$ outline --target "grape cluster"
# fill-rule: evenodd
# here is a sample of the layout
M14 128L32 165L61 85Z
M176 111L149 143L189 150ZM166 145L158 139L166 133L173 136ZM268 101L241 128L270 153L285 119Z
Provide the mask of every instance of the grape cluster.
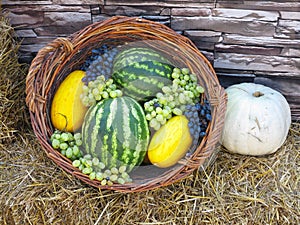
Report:
M84 71L86 71L86 73L85 77L83 77L82 81L86 84L87 84L91 81L95 81L98 76L102 75L107 79L111 76L112 70L113 61L118 52L118 48L111 48L107 46L109 45L102 45L101 47L94 49L92 49L91 53L92 53L86 60L80 69Z
M97 158L93 157L89 154L87 154L82 157L73 161L72 165L82 171L82 173L88 175L91 180L95 180L95 179L101 182L101 185L112 185L115 183L123 184L126 182L132 182L132 180L126 170L127 169L125 165L121 166L118 168L114 167L109 169L106 165Z
M193 105L186 105L186 108L184 114L187 118L189 121L188 125L189 127L190 133L193 138L193 142L192 145L191 150L195 149L198 145L199 141L206 135L206 130L208 125L212 118L211 115L211 107L207 99L202 103L204 104L197 103Z
M126 171L127 167L125 165L118 168L113 167L109 169L108 167L97 158L93 157L89 154L83 155L82 151L79 149L82 144L82 138L81 133L77 133L73 135L72 133L68 132L64 132L57 130L55 130L50 139L53 148L61 152L61 154L72 160L72 165L80 170L84 174L89 175L90 180L97 180L101 182L101 185L112 185L115 183L123 184L126 182L133 182L129 175Z
M162 87L162 92L157 93L156 97L144 103L144 109L146 114L146 118L149 122L149 126L153 128L154 130L158 130L161 126L165 124L167 120L171 118L174 115L182 115L185 110L185 106L190 104L194 104L198 101L200 96L204 91L203 87L197 84L197 78L194 74L190 74L189 68L178 69L180 68L174 68L172 74L173 82L172 80L172 85Z
M86 83L83 87L83 92L80 97L82 101L83 104L88 107L89 106L93 105L97 102L103 99L119 97L123 95L122 91L118 89L117 88L116 84L114 84L113 79L109 78L107 81L103 75L99 75L94 81L90 81L86 86Z
M64 132L57 130L55 130L50 139L51 140L51 144L54 149L60 150L61 154L72 160L78 159L78 158L82 157L82 153L80 149L81 144L82 146L81 134L79 133L73 134L69 132Z

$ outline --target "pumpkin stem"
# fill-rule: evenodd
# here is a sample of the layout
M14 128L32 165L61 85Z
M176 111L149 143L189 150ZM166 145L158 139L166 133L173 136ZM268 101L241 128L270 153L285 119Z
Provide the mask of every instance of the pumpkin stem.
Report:
M262 92L258 91L257 91L253 93L253 96L256 97L260 97L264 95Z

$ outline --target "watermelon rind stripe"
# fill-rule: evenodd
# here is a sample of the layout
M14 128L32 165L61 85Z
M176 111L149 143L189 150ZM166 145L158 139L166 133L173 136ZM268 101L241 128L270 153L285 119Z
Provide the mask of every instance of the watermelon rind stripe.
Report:
M122 105L123 117L123 129L122 129L124 133L124 139L123 146L122 144L124 151L123 149L123 154L121 155L122 161L128 164L129 161L128 158L130 155L130 147L129 149L130 144L129 142L132 137L131 136L129 114L130 111L129 110L126 102L124 97L123 99L121 99L122 102L121 107Z

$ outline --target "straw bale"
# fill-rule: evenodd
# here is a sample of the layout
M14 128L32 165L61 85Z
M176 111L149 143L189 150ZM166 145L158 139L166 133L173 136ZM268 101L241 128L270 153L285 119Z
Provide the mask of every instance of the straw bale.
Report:
M0 56L1 67L0 88L0 119L1 123L0 138L0 224L64 224L143 225L162 224L166 225L229 224L300 224L300 122L294 122L291 126L287 140L277 152L271 155L262 157L252 157L229 154L220 146L216 161L203 171L196 171L185 179L172 185L154 190L138 193L123 194L111 191L102 191L91 187L66 173L49 159L41 148L29 124L28 110L25 106L24 81L27 68L17 63L16 56L17 43L13 42L10 28L2 19L0 27L1 32L7 28L9 36L1 35L0 48L5 49Z
M0 145L8 141L11 142L14 138L17 131L22 129L23 125L27 122L24 113L26 111L23 98L24 94L25 84L24 80L25 72L23 68L27 66L19 64L18 59L18 53L19 43L13 39L14 31L5 16L0 13L0 47L1 51L0 56L0 74L1 78L0 89L0 135Z

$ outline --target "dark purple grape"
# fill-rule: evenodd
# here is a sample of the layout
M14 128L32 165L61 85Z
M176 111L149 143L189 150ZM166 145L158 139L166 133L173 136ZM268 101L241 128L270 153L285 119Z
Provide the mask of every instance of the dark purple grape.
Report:
M155 108L160 107L162 106L157 102L155 102L153 106L154 106Z
M211 121L212 117L211 118L211 114L207 113L206 115L206 119L209 121Z
M201 136L199 137L204 137L206 134L207 133L203 131L202 132L201 131L199 135Z

